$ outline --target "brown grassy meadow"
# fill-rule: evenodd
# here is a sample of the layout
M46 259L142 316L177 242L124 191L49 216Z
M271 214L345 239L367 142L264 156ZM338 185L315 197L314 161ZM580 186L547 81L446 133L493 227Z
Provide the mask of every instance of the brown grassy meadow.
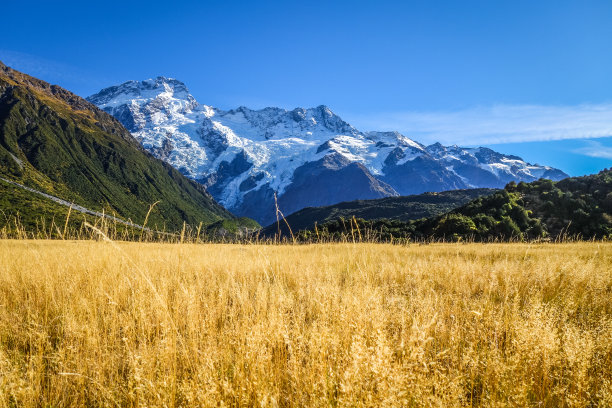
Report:
M217 245L0 240L0 406L414 406L478 406L599 407L612 406L612 243L538 244L443 244L403 246L383 244L270 245Z

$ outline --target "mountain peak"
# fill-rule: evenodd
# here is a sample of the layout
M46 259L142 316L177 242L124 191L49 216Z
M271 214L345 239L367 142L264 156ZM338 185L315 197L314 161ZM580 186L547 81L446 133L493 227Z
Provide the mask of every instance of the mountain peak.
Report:
M322 113L330 116L335 115L328 106L324 105L320 105L315 108L314 109Z
M176 79L162 76L148 79L141 81L131 80L118 85L105 88L96 94L89 96L87 100L99 106L117 106L125 103L129 100L138 99L152 99L163 93L170 94L176 98L181 99L192 99L188 89L184 83Z
M158 76L157 78L144 80L141 82L142 86L146 89L154 89L165 88L169 87L175 91L189 92L184 82L176 79L162 76Z
M330 131L340 134L355 134L359 133L356 129L337 115L326 105L321 105L307 110L312 116L317 123L320 123Z
M435 153L442 152L446 151L446 147L441 144L440 142L437 142L430 145L426 146L426 151L430 152L431 153Z

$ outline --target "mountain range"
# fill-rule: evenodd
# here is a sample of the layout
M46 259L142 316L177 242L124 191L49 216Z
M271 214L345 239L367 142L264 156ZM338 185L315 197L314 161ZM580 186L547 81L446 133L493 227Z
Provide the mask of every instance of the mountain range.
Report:
M236 220L235 216L218 204L202 185L184 176L169 164L154 157L113 117L82 98L58 86L50 84L0 64L0 174L3 195L0 206L5 219L9 212L27 212L30 222L38 222L45 214L35 212L33 206L55 216L62 208L45 197L55 197L57 201L73 203L94 213L100 211L140 224L149 215L149 226L159 229L178 230L186 223L196 226L200 223L206 225L225 220ZM150 205L156 202L158 206L147 215Z
M306 207L324 206L352 200L369 199L469 188L500 188L512 181L532 181L542 178L559 180L568 176L560 170L547 166L530 164L516 156L502 154L487 148L466 148L436 144L426 146L397 132L363 132L350 125L325 106L292 109L270 108L254 110L245 107L229 110L223 110L199 103L189 92L185 84L175 79L160 77L142 81L131 81L104 89L86 99L119 120L148 152L176 168L184 175L199 182L221 204L236 215L253 218L264 226L276 221L276 206L287 215Z

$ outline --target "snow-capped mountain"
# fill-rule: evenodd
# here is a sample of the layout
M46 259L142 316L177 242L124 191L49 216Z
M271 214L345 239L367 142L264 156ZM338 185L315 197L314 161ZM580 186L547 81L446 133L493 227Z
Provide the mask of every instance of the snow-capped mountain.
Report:
M87 99L115 117L154 155L170 163L187 176L203 183L218 201L237 215L252 217L264 226L276 220L274 193L278 196L278 205L283 213L288 214L308 206L328 205L343 201L475 187L502 187L509 181L530 181L543 177L555 180L567 177L562 171L546 166L528 164L518 157L501 154L486 148L445 147L439 144L425 146L397 132L361 132L337 116L326 106L288 110L277 108L254 110L243 107L227 111L198 103L181 81L159 77L140 82L132 81L105 89Z

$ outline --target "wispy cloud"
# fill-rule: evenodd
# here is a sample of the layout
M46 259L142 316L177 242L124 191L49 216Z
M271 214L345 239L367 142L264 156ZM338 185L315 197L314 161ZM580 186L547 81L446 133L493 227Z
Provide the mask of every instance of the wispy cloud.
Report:
M470 145L570 139L595 138L612 136L612 103L606 104L589 104L573 106L505 105L489 107L480 107L450 112L412 112L377 114L347 118L359 129L379 130L395 130L424 143L440 142L444 144L457 144Z
M612 159L612 146L606 146L599 142L594 140L586 141L587 145L583 147L574 150L574 152L580 154L591 157L595 158Z

